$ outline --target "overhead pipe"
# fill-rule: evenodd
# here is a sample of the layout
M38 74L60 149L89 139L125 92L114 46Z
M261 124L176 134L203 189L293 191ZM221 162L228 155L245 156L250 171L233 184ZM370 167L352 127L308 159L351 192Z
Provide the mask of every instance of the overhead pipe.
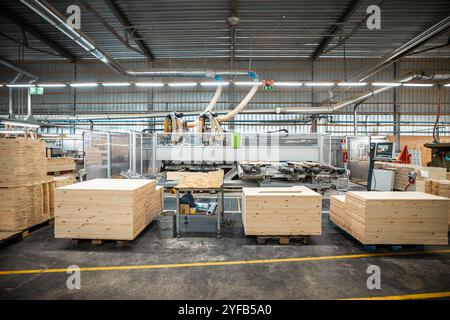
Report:
M137 71L131 70L127 70L118 62L107 54L103 49L98 46L87 36L81 31L74 29L66 23L66 18L45 0L19 0L25 5L59 30L64 34L75 42L92 55L101 61L116 72L124 76L137 77L198 77L219 79L223 76L247 76L257 81L257 75L254 71L232 70L225 70L221 71L206 69L180 69L176 70L166 69L157 69Z
M357 110L360 105L368 99L364 99L355 104L353 109L353 113L354 135L357 135L358 133L358 124L357 117L358 115Z
M33 83L39 80L39 78L31 73L25 70L19 66L3 58L0 58L0 64L1 64L19 73L15 77L11 83L12 84L16 83L21 77L26 76L32 79L28 83ZM25 120L30 121L34 121L31 111L31 97L28 89L27 98L27 115ZM9 87L9 110L8 114L9 118L14 118L13 109L13 89Z
M367 66L350 76L346 81L363 81L387 67L430 39L435 37L450 27L450 16L448 16L429 28L405 43L386 54L375 62ZM319 107L326 105L330 100L328 99L319 105ZM332 89L336 88L335 85Z
M399 47L386 54L374 63L362 69L349 77L346 81L363 81L365 80L382 69L393 63L401 57L410 52L414 49L428 40L434 37L445 30L450 27L450 16L448 16L429 28L405 43Z
M39 78L31 73L25 70L12 62L0 57L0 64L1 64L19 73L32 79L29 83L38 81Z
M301 107L293 109L279 108L275 109L277 114L285 114L289 113L294 114L328 114L332 113L349 105L351 105L370 98L378 94L386 91L395 87L391 86L386 86L375 90L370 90L363 93L355 97L330 105L326 107ZM408 75L393 81L397 82L404 83L414 80L424 80L428 81L435 80L439 81L443 80L450 79L450 72L442 74L432 73L426 74L422 72L412 73Z
M10 87L8 91L9 95L9 105L8 118L14 118L14 110L13 106L14 106L13 100L14 100L13 94L14 94L13 88ZM13 84L17 82L23 75L23 74L19 72L14 78L11 82L11 84Z

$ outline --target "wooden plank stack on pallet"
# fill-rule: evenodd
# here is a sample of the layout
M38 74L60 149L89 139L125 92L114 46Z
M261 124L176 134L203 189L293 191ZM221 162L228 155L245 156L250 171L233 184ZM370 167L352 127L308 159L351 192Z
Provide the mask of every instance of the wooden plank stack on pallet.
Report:
M161 188L156 189L156 180L120 179L96 179L57 188L56 193L55 238L103 240L134 240L152 220L156 218L162 211L161 202Z
M8 139L0 139L0 152L4 155L0 157L0 231L22 231L49 220L53 217L54 209L54 184L52 180L47 177L45 150L45 144L39 140L24 138L10 138Z
M342 197L332 196L330 204L330 219L338 226L363 244L378 245L384 244L393 245L448 245L447 227L449 199L420 192L347 192L345 196L344 213L342 209Z
M243 213L242 215L245 233L246 235L267 236L280 236L321 235L321 220L322 196L307 187L301 186L292 188L243 188Z

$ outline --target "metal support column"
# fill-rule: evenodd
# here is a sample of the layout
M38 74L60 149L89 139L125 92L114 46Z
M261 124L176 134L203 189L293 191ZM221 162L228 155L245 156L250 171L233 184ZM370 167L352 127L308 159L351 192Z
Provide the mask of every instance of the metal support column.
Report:
M109 131L106 133L107 137L107 178L111 178L112 174L112 166L111 155L112 157L111 148L111 135Z
M176 191L176 237L179 238L180 236L180 193L178 189Z
M140 173L142 177L144 173L143 172L143 137L144 139L143 133L140 133Z

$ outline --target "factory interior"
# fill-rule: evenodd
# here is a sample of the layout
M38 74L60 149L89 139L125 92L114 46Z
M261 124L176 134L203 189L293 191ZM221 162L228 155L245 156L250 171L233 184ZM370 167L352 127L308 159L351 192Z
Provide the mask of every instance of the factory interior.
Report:
M147 0L0 0L0 300L256 300L450 300L450 6L448 1L288 0L275 1L239 0ZM271 315L270 301L261 305L232 308L231 315ZM186 303L185 314L202 315L203 309L190 309Z

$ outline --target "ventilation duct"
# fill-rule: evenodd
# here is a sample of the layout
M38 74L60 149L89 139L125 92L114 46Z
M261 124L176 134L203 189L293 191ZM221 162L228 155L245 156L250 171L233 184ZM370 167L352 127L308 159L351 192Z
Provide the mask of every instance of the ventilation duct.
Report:
M219 79L223 76L248 76L257 81L257 76L255 72L238 70L225 70L221 71L206 69L181 69L177 70L167 69L157 69L137 71L127 70L118 62L108 55L103 49L98 46L87 36L83 32L74 29L66 23L66 19L63 15L47 2L43 0L19 0L25 5L59 30L69 38L75 42L85 50L119 74L132 77L193 77L212 78Z
M294 108L290 109L282 108L277 108L276 113L280 114L284 114L288 113L293 114L327 114L332 113L347 106L352 105L361 101L372 97L380 93L384 92L393 88L392 86L387 86L374 90L370 90L352 98L324 107L314 107ZM422 72L412 73L399 79L395 80L395 82L405 83L414 80L422 80L429 81L434 80L439 81L443 80L450 79L450 73L441 74L429 73L431 74L426 74Z

